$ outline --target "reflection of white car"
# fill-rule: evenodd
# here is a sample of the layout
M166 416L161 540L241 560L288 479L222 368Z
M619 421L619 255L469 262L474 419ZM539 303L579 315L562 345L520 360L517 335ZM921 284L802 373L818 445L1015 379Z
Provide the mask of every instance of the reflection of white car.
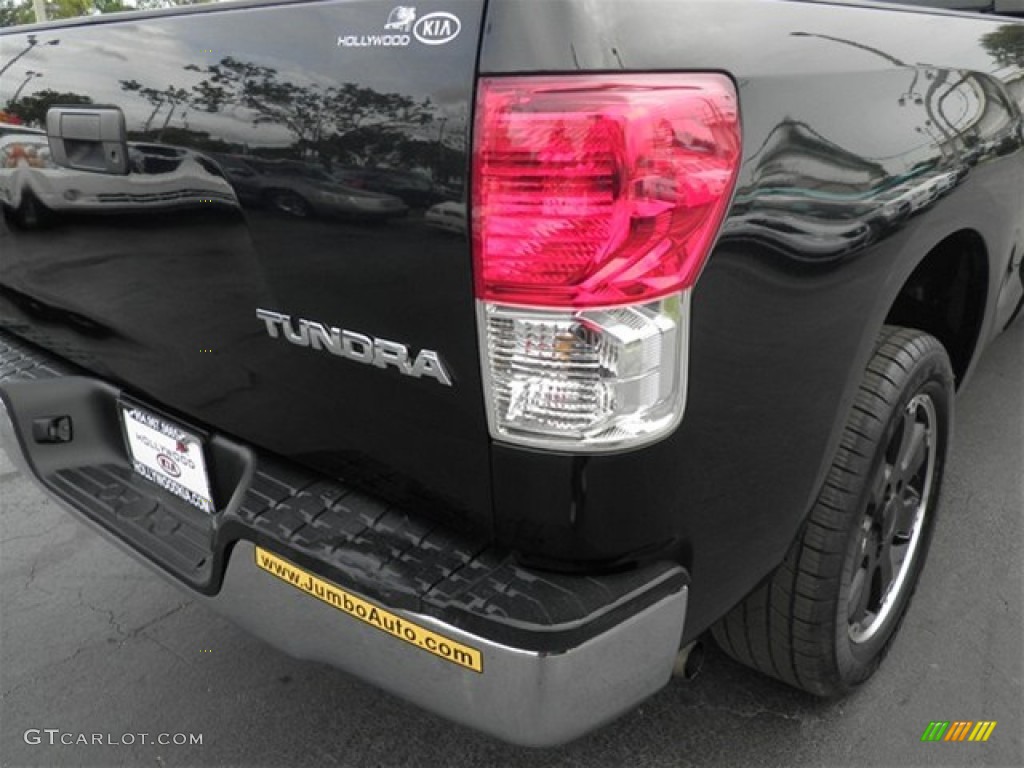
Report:
M930 176L919 177L887 190L883 198L883 215L890 219L895 218L896 212L903 217L909 216L930 206L943 196L951 192L967 175L965 169L940 173Z
M782 249L793 259L822 261L828 258L839 258L860 249L869 243L873 235L871 226L864 219L834 220L825 217L798 215L774 210L731 216L723 226L722 238L746 238L772 244Z
M217 166L208 159L188 150L150 145L129 145L131 172L125 176L69 169L53 163L45 135L10 134L0 137L0 201L7 207L25 215L31 224L38 207L50 212L116 212L158 210L176 207L237 206L237 200L232 189Z
M434 205L425 212L425 223L429 226L446 231L458 234L465 234L467 230L467 211L465 203L450 201Z
M15 216L29 224L34 223L38 215L38 205L32 195L23 195L24 184L20 182L20 177L26 173L20 169L41 169L53 167L46 137L38 131L22 128L12 129L8 126L4 126L4 134L0 136L0 208L13 212Z

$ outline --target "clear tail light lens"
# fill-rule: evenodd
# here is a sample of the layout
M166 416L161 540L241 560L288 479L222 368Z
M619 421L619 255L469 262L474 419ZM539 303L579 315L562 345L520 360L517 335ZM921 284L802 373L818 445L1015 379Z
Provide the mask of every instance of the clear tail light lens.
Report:
M473 172L473 226L474 264L491 432L504 441L563 450L611 450L637 446L665 435L678 424L685 402L689 293L704 264L730 202L740 157L740 133L736 92L728 77L711 74L611 74L483 78L479 86Z
M589 450L634 447L674 428L682 414L685 391L687 293L647 304L572 312L506 307L490 303L481 303L481 322L485 335L485 352L489 366L487 380L492 432L496 437L511 442L545 448Z

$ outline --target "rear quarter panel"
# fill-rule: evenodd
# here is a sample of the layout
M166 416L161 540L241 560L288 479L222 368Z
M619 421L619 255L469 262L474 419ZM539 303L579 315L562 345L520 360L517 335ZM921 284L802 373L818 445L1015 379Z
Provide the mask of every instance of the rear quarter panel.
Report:
M734 205L715 250L695 290L689 403L683 425L670 439L639 453L600 457L551 458L500 446L494 453L495 516L500 535L524 549L596 560L646 548L672 550L691 570L694 581L687 636L702 631L782 559L821 484L878 330L905 279L932 248L954 232L973 228L984 240L990 263L989 307L980 336L984 341L997 331L991 309L1024 222L1021 107L1024 102L1024 25L1009 19L835 4L756 0L675 1L551 0L538 14L536 2L504 0L490 4L480 61L482 74L589 71L725 71L738 86L744 133L744 158Z

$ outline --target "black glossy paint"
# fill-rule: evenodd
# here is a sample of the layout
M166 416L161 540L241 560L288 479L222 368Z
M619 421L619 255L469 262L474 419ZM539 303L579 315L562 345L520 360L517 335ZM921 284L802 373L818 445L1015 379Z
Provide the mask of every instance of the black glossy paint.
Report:
M1000 329L1008 316L997 297L1020 291L1019 274L1008 273L1012 250L1024 246L1024 157L1020 109L1024 102L1024 26L1010 19L767 0L688 2L681 0L550 0L541 15L529 0L505 0L490 5L481 61L482 73L591 70L719 70L729 73L739 85L745 152L736 199L718 245L694 292L689 402L683 424L674 436L647 450L619 456L560 459L510 447L493 450L495 520L500 537L539 558L610 561L660 549L674 553L694 576L686 635L702 631L780 561L818 490L875 337L906 277L934 246L961 229L980 234L988 255L987 295L979 347Z
M436 10L456 13L462 24L458 37L445 45L425 45L401 28L386 29L394 3L359 0L233 9L56 27L0 37L0 68L17 59L0 80L0 108L20 118L21 128L0 135L0 195L6 196L4 222L0 224L0 324L187 417L391 496L490 529L488 438L482 407L469 251L465 238L429 226L424 212L437 202L464 199L469 118L483 2L475 0L415 3L419 19ZM118 106L125 116L132 169L126 176L44 166L48 138L41 133L47 105L86 102ZM439 353L454 381L452 388L269 338L258 307ZM406 36L409 44L378 47L339 45L339 39L366 35Z
M53 87L122 106L141 166L130 182L141 185L169 163L192 167L208 157L216 170L189 176L216 203L169 207L157 214L62 215L40 227L13 207L0 234L0 324L182 413L314 466L418 501L487 527L526 558L562 568L604 566L669 553L694 576L686 634L701 631L779 562L816 493L871 346L901 286L927 252L950 236L969 229L984 243L987 260L985 308L977 334L980 349L1010 315L1021 278L1006 268L1024 246L1023 27L1012 20L782 0L490 0L479 67L484 74L591 71L724 71L737 81L746 153L733 209L694 296L689 401L683 425L670 439L636 453L579 458L490 445L483 422L468 244L427 227L421 212L435 200L464 200L471 96L482 0L417 4L418 13L456 10L464 24L458 41L431 49L338 49L335 34L381 27L392 4L359 0L200 13L37 31L37 44L11 71L44 71L46 77L0 81L0 104ZM291 199L310 183L297 163L359 154L366 164L431 168L442 183L408 193L406 216L377 226ZM256 305L441 352L457 379L451 390L269 340L255 318ZM426 115L393 114L368 126L318 122L326 89L348 87L370 99L397 93ZM287 80L308 96L301 124L259 102ZM380 195L398 195L402 178L345 168L337 181ZM229 104L219 94L218 68L247 69L251 92ZM26 36L0 36L0 62L21 52Z

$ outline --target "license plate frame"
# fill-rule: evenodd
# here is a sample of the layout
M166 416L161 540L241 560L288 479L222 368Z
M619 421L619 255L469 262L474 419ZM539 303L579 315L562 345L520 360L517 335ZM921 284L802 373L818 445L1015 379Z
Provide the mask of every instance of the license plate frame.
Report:
M206 438L202 433L188 429L177 422L140 405L122 400L119 405L120 419L127 452L133 471L138 475L180 498L192 506L208 514L216 512L210 485L210 477L205 452Z

